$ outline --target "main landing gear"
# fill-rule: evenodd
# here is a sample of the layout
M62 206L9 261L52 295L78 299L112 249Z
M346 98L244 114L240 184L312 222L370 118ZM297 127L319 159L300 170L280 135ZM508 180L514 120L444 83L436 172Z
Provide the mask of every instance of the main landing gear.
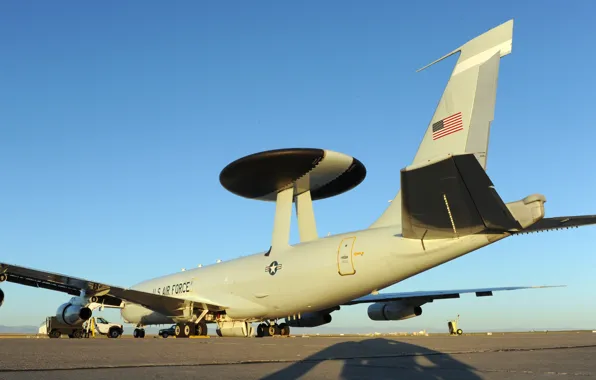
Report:
M290 327L285 323L278 324L276 323L272 324L262 323L257 326L256 335L257 337L272 336L278 335L283 336L288 336L290 333Z
M206 336L208 332L207 323L203 320L196 324L191 322L177 323L174 330L175 334L174 334L176 338L187 338L191 336Z

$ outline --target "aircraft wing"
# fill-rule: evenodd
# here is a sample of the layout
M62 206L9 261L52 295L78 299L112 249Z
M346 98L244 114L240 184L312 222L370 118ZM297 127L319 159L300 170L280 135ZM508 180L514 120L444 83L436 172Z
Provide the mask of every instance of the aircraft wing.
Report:
M419 305L438 299L445 299L460 298L460 294L469 293L476 293L476 297L491 296L494 291L501 291L527 289L547 288L556 287L563 287L566 285L556 285L552 286L526 286L504 287L483 288L471 289L448 290L428 291L421 291L394 293L376 294L367 295L347 302L341 305L351 305L365 303L385 302L392 301L405 301Z
M577 228L581 226L591 225L596 224L596 215L585 215L581 216L570 216L562 217L544 218L532 225L514 234L519 234L537 232L552 230L572 228Z
M7 281L33 287L42 288L61 292L76 296L80 296L81 291L85 291L86 296L98 296L99 302L109 306L118 306L123 301L137 304L167 316L174 316L182 313L182 310L190 304L189 300L124 288L69 276L32 269L0 262L0 273L7 274ZM215 311L225 309L221 306L201 303L199 307Z

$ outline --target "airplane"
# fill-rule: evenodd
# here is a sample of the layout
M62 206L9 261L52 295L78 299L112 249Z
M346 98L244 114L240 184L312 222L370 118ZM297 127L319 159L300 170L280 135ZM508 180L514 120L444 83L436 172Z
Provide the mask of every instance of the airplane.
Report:
M478 296L493 296L492 292L547 287L543 286L517 286L470 289L384 293L380 290L513 235L596 224L596 215L545 218L545 195L534 194L513 202L504 203L486 172L489 132L493 120L500 59L512 52L513 20L509 20L471 40L420 70L457 53L459 57L411 164L400 170L400 189L383 213L368 228L322 237L318 235L312 202L341 194L360 184L366 176L366 168L358 159L345 154L324 149L304 148L281 149L252 154L232 162L221 171L220 180L223 187L236 195L251 199L275 202L274 224L269 250L148 280L127 288L0 262L0 280L66 293L74 297L57 308L56 317L63 323L76 324L89 319L96 307L118 307L125 322L135 324L134 337L144 339L146 326L173 323L178 338L208 334L207 324L215 324L218 336L260 337L290 334L290 327L315 327L330 323L332 313L344 306L368 303L367 317L375 321L398 321L422 315L422 306L435 300L459 298L461 294L474 293ZM292 246L289 242L293 207L295 207L300 241ZM0 289L0 306L5 295Z

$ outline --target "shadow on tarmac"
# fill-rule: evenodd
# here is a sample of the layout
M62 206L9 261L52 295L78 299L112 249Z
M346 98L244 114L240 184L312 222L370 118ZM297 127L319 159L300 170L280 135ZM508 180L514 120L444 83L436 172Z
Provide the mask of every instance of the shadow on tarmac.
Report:
M309 378L335 378L351 380L356 379L406 379L410 380L437 379L477 380L482 378L474 372L475 368L458 361L449 355L423 347L407 343L380 338L353 342L342 342L329 347L283 369L261 379L266 380ZM323 368L315 368L324 364ZM337 371L341 365L338 376Z

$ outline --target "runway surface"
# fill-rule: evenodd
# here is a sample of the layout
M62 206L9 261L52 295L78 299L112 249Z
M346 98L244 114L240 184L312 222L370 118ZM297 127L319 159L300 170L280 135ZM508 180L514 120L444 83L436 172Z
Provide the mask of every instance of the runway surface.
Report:
M12 380L23 379L164 379L168 378L185 379L336 379L455 379L464 380L487 379L588 378L596 376L596 333L522 333L501 335L405 337L303 337L179 339L146 338L140 339L0 339L0 379Z

